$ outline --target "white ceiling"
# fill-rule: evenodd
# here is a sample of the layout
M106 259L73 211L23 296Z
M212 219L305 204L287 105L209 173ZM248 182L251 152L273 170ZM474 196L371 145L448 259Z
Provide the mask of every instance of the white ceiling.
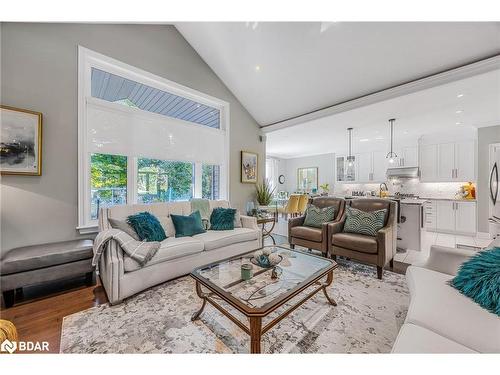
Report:
M391 23L358 22L354 23L344 22L329 23L311 22L255 23L209 23L198 22L175 24L180 32L234 94L261 126L267 125L409 81L462 65L500 53L500 23L421 22Z
M266 148L268 155L284 158L288 158L336 152L345 152L347 147L347 127L353 127L353 153L367 151L388 147L389 129L388 119L396 117L395 130L396 146L414 143L421 135L456 131L465 128L500 125L500 70L493 71L413 93L322 118L312 121L267 133L267 141Z

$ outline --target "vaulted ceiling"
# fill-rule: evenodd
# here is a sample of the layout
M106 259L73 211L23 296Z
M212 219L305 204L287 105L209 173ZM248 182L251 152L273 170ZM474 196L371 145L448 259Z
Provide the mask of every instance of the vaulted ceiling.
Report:
M176 23L179 31L241 102L261 126L265 126L423 77L489 57L500 53L500 23L445 22L352 23L348 22L276 23L246 22L238 23L197 23Z

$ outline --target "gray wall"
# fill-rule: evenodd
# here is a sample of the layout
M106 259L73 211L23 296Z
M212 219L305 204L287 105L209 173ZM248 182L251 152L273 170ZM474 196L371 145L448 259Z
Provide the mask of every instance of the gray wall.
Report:
M1 190L1 243L2 251L18 246L77 238L77 128L77 45L83 46L171 80L229 102L231 116L230 147L230 195L233 205L241 209L246 201L253 198L254 186L240 183L240 150L252 150L259 153L259 172L261 177L265 168L265 144L259 141L260 130L254 120L220 80L191 47L173 26L157 25L110 25L2 23L1 28L1 104L43 112L43 154L42 177L3 176Z
M489 162L489 145L495 143L500 143L500 126L491 126L493 127L478 128L478 171L477 194L478 216L478 232L489 232L489 226L488 222L489 212Z

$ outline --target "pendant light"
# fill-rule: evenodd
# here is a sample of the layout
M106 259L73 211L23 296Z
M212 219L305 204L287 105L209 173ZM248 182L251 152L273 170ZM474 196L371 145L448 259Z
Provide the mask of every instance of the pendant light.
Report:
M346 157L347 165L347 174L350 174L354 166L355 157L352 154L352 132L353 128L349 127L348 129L347 127L348 137L348 156Z
M394 125L395 119L389 119L390 127L390 152L386 155L386 159L388 159L389 163L394 164L398 156L393 150L394 132Z

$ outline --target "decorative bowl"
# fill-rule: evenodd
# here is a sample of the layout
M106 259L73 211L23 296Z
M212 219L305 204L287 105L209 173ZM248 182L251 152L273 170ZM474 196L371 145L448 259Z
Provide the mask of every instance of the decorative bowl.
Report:
M250 259L250 262L254 264L263 268L270 268L274 267L278 264L284 259L281 255L277 255L277 259L278 257L280 259L275 262L271 263L268 256L267 256L263 254L256 258L254 257Z

